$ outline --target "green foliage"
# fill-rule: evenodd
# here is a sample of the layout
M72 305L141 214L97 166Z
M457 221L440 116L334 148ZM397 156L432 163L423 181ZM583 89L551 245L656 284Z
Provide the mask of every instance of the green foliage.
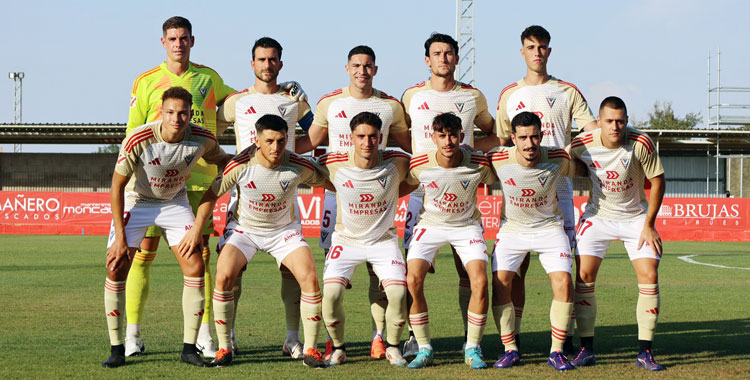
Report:
M39 378L156 379L252 378L271 379L416 379L497 378L533 379L558 377L568 379L628 379L652 377L662 379L747 379L750 372L750 320L747 312L750 287L747 270L714 268L683 262L677 256L700 253L695 261L735 267L750 267L747 243L701 243L665 242L665 255L660 266L661 313L653 349L657 359L668 371L649 375L633 365L637 351L637 330L634 310L638 293L633 269L621 242L613 243L603 263L596 286L599 311L596 332L597 365L559 375L545 365L550 343L549 306L552 296L547 277L534 253L526 281L526 301L522 333L523 365L513 369L472 371L464 364L460 350L464 337L457 302L457 277L449 248L443 247L436 261L437 273L428 275L425 284L436 360L435 366L417 371L391 367L386 361L368 358L371 334L367 270L360 266L352 279L353 289L345 291L347 351L350 361L336 369L313 370L280 354L285 332L277 266L269 254L257 253L243 277L243 293L239 305L237 330L240 353L230 368L195 368L178 362L182 345L181 274L175 259L162 242L152 269L151 289L142 326L147 355L127 359L126 367L105 370L99 365L110 353L103 306L103 291L106 236L32 236L4 235L0 251L0 332L0 343L5 359L0 371L1 379ZM483 344L485 361L492 364L500 354L499 337L490 314ZM323 269L322 252L317 246L317 239L309 239L320 275ZM215 272L216 256L213 252L211 262Z
M649 114L649 121L635 122L634 124L637 128L642 129L678 130L682 130L693 129L701 120L701 113L689 113L682 117L676 116L672 107L672 102L666 101L660 103L657 101L654 105L653 110Z
M98 147L96 153L119 153L120 145L116 144L110 144L103 147Z

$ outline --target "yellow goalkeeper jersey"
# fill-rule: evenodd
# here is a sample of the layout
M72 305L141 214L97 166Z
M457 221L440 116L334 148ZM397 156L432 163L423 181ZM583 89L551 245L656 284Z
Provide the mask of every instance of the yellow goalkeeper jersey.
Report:
M188 90L193 98L193 116L191 122L203 127L215 135L216 134L217 106L221 104L227 96L233 93L234 89L224 84L222 78L211 68L191 62L186 72L178 76L168 70L165 61L162 64L138 76L134 82L131 94L130 108L126 132L129 134L136 127L158 120L162 119L161 109L163 92L171 87L182 87ZM193 168L191 175L186 184L188 191L202 191L207 190L217 173L215 165L208 165L202 158Z

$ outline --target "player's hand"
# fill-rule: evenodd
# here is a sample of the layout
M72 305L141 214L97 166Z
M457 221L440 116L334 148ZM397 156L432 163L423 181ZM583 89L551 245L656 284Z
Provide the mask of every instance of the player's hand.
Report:
M650 245L656 257L661 257L663 253L662 242L659 234L656 229L650 226L644 226L639 239L638 248L639 250L646 243Z
M130 259L127 245L124 238L117 238L116 239L107 251L106 258L106 266L109 271L115 271L123 266Z
M280 88L288 92L294 101L305 101L308 99L307 95L298 82L294 81L286 81L288 82L283 82L279 84Z
M179 243L177 248L178 252L181 257L186 258L192 254L196 252L196 248L200 248L202 251L202 238L200 228L199 226L194 225L185 235Z

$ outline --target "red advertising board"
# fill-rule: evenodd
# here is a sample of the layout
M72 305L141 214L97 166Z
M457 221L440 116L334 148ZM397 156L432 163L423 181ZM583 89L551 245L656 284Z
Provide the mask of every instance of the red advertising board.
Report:
M111 214L108 193L23 192L0 191L0 234L79 234L106 235L109 231ZM664 240L699 241L750 241L750 198L666 198L659 213L656 226ZM297 198L304 235L308 237L317 237L323 208L323 195L318 193L301 195ZM499 227L502 197L479 195L478 202L487 239L493 239ZM228 199L227 194L219 200L214 211L215 228L219 233L223 230ZM401 236L406 215L408 197L400 198L396 218L396 224ZM576 197L574 201L577 219L581 214L587 201L587 197Z

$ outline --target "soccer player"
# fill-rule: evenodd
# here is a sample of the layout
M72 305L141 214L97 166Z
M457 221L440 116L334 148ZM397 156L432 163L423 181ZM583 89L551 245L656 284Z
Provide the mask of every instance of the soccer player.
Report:
M406 322L406 291L405 266L399 246L394 220L397 207L399 186L408 176L409 156L403 152L378 150L382 138L381 129L383 123L378 116L370 112L362 112L353 117L350 123L350 141L354 148L354 152L334 152L321 157L319 162L336 190L337 217L335 231L332 238L332 247L328 253L324 270L323 317L333 345L333 351L329 359L329 365L338 365L345 362L343 293L357 265L365 261L371 264L384 289L388 301L385 313L386 327L386 358L394 365L403 366L407 364L398 347L401 333Z
M190 62L190 52L195 43L191 23L183 17L175 16L166 20L162 27L163 33L161 41L166 53L166 59L162 64L147 71L137 77L133 85L127 129L128 134L136 127L162 118L161 95L167 89L173 86L186 88L193 96L193 110L192 123L203 127L215 135L222 132L220 128L226 126L217 126L217 108L234 90L225 84L220 76L211 68ZM150 275L150 268L155 257L161 232L158 228L150 228L134 260L126 292L128 296L127 319L126 356L141 354L146 350L140 335L140 325L149 291ZM206 306L197 344L200 351L207 357L214 357L215 351L210 329L210 324L212 285L208 241L213 229L213 223L210 218L204 227L203 259L208 285L205 289L206 293ZM188 198L195 213L202 195L209 186L216 174L216 169L200 160L186 182ZM281 88L292 88L296 82L281 83ZM300 90L297 96L304 97L304 92Z
M316 108L313 122L307 134L298 139L296 152L301 153L307 152L327 142L330 152L353 152L350 123L353 117L363 111L375 112L382 121L382 139L379 143L380 149L385 149L390 136L400 148L407 152L411 152L411 144L402 104L396 99L373 87L373 80L378 68L374 51L370 47L361 45L350 50L345 68L350 78L349 86L336 90L322 97ZM383 338L387 297L379 286L380 282L368 262L367 266L370 277L369 297L371 308L373 331L373 338L371 342L371 358L385 358L385 346ZM336 195L332 192L326 192L321 225L320 245L327 253L331 246L331 239L334 228L334 222L337 218ZM326 357L330 353L331 341L327 342Z
M498 103L496 118L496 132L503 145L507 145L510 139L512 118L521 112L534 112L542 121L542 145L558 148L564 148L570 143L572 123L574 119L579 128L586 131L596 128L596 122L585 99L576 86L551 76L547 70L547 63L552 50L550 46L551 36L547 30L537 25L531 25L521 33L521 54L527 66L526 76L520 80L507 86L502 90ZM575 248L575 218L572 183L569 178L562 177L558 189L558 206L564 218L564 229L570 240L571 248ZM529 263L529 258L525 258L518 276L514 282L512 292L516 316L515 334L519 334L525 301L524 279ZM569 339L566 343L566 351L572 351L572 343L573 325L569 329Z
M257 131L255 143L233 158L203 197L196 220L204 222L210 215L218 198L237 186L238 212L233 214L234 228L227 238L218 259L216 282L214 293L216 330L219 338L219 347L214 364L218 366L228 366L232 361L231 329L234 323L234 282L258 250L266 251L275 258L279 266L284 265L299 282L301 290L301 300L298 313L302 316L305 338L303 363L308 366L320 368L325 367L322 354L315 348L321 319L321 297L315 264L309 246L302 235L301 226L295 215L296 187L302 183L312 186L325 186L327 181L321 172L310 162L287 149L288 122L278 115L267 114L259 118L255 124ZM194 226L180 245L180 251L185 252L200 244L199 229Z
M497 179L485 154L458 147L463 137L461 119L449 112L436 116L432 122L432 139L438 150L413 157L410 163L410 175L416 178L425 190L424 203L407 258L407 278L408 288L413 300L409 314L409 320L419 345L419 351L416 357L409 365L410 369L423 368L433 362L433 350L430 342L428 308L424 293L424 280L441 246L449 244L455 248L469 277L472 291L468 311L469 322L464 354L465 361L474 369L488 368L482 357L480 344L486 324L488 303L487 280L487 252L481 224L481 214L477 207L477 188L480 183L491 184ZM413 190L416 185L407 190Z
M453 38L445 34L433 33L425 42L425 62L431 73L430 79L405 90L402 99L411 127L412 153L421 154L437 149L432 139L432 122L436 115L449 112L456 114L461 119L463 136L461 144L481 150L485 152L498 144L496 136L492 132L494 121L487 108L486 97L478 90L454 79L455 68L459 61L458 44ZM413 227L417 222L419 212L423 204L423 191L421 187L410 195L405 225L403 246L407 253L413 234ZM464 332L468 329L467 312L471 294L470 282L459 256L454 251L454 262L459 275L459 304L464 324ZM415 336L411 336L404 346L404 356L415 356L418 350ZM488 136L475 141L473 130L475 125Z
M570 176L572 167L568 153L563 149L541 146L542 130L541 120L532 112L523 112L513 117L511 138L515 146L510 148L502 147L490 154L490 159L502 184L503 200L500 229L498 233L492 262L493 280L493 314L506 352L495 364L495 368L508 368L521 362L514 334L515 316L514 307L510 295L511 283L527 253L532 250L538 252L540 261L550 279L553 295L550 313L552 344L547 365L561 371L574 368L561 352L573 308L571 271L572 259L570 245L562 225L562 218L558 211L556 197L559 178L564 175Z
M113 221L108 244L106 265L107 271L104 294L105 310L111 345L111 356L101 364L105 367L117 367L125 364L125 350L122 337L123 314L126 300L126 281L135 253L149 226L155 225L164 230L182 270L184 278L183 298L184 330L184 344L181 361L202 367L206 364L199 356L195 345L204 309L204 266L198 250L177 252L177 244L192 226L194 217L187 199L185 183L197 161L202 157L209 163L223 166L229 158L220 147L214 135L203 128L189 122L192 112L192 95L182 87L173 87L163 92L161 108L163 119L136 128L123 142L113 175L111 197Z
M655 221L663 199L665 189L664 170L653 142L646 134L627 126L628 117L625 103L619 97L607 97L601 104L597 121L599 129L578 136L571 142L571 155L585 163L592 183L592 193L577 229L575 305L577 324L582 346L572 362L576 367L595 364L593 342L597 305L595 295L595 282L600 265L612 240L618 239L623 241L636 274L639 292L636 310L640 351L635 365L651 371L657 371L665 369L655 361L651 352L651 347L659 313L660 299L658 280L658 267L663 251L661 239L655 227ZM644 177L651 182L650 194L647 199L644 190Z
M309 104L303 99L297 99L277 84L277 78L283 66L282 55L282 47L278 41L265 36L255 41L252 50L252 59L251 64L256 78L253 86L229 96L218 110L218 124L234 123L237 152L241 152L248 147L255 145L256 139L256 123L263 115L279 115L287 123L286 140L287 144L285 148L293 152L295 148L295 127L298 123L304 131L310 127L313 117ZM304 353L299 338L300 312L300 288L297 281L289 270L282 263L281 268L281 296L285 309L287 335L282 348L283 353L297 359L301 359ZM237 222L229 222L216 250L223 246ZM241 273L234 282L235 286L235 312L241 293ZM236 213L237 199L232 190L233 195L228 208L229 219ZM232 330L232 346L236 351L236 342L234 330Z
M183 87L193 96L192 123L203 127L215 136L217 132L216 117L217 106L234 90L225 84L220 76L211 68L190 62L190 53L195 41L192 31L191 23L183 17L175 16L166 20L162 27L163 33L161 42L166 52L166 59L162 64L147 71L136 78L132 90L127 128L127 133L131 134L133 129L143 124L162 119L161 96L166 89L175 86ZM126 356L142 354L146 350L139 332L144 310L144 306L149 294L151 265L155 257L161 232L157 227L151 227L148 231L139 251L135 256L127 284L127 319ZM211 288L210 251L208 247L208 239L213 230L212 220L208 219L203 231L204 242L202 255L208 284L205 289L206 307L201 326L198 344L199 349L206 357L213 357L215 351L210 329L211 299ZM203 193L208 187L216 174L216 167L207 165L205 161L199 159L187 181L187 195L194 212Z

